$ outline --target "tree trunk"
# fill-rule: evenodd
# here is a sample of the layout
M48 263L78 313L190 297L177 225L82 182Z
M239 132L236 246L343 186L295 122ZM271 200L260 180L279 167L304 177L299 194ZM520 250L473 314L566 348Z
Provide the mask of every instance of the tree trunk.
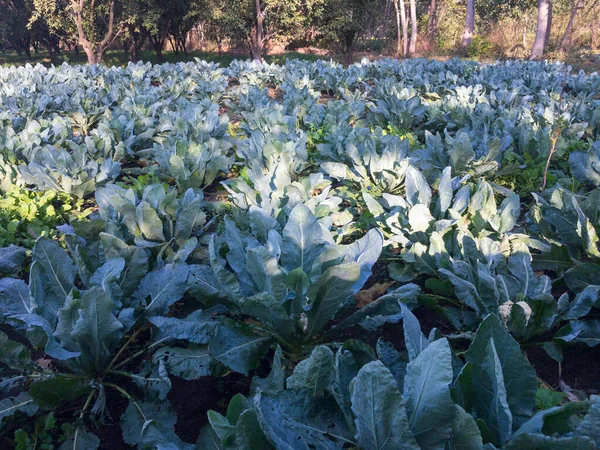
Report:
M84 0L71 0L72 12L75 24L77 29L78 39L84 50L88 59L88 64L93 65L101 62L106 49L118 35L120 31L115 33L114 26L115 4L116 0L111 0L109 6L109 15L107 25L107 30L103 39L99 42L94 44L87 39L83 24L83 20Z
M579 10L584 8L584 0L575 0L571 13L569 21L566 28L565 33L562 39L560 47L561 51L564 51L567 47L567 46L571 47L571 40L572 30L577 14Z
M50 60L52 64L56 64L57 61L55 48L52 42L49 42L47 47L48 49Z
M398 0L394 0L394 6L396 14L397 37L397 44L396 55L399 56L403 54L403 50L402 43L403 43L402 36L402 32L400 15L398 3Z
M139 61L138 50L138 46L139 38L136 32L131 33L130 48L130 58L133 63L137 63Z
M417 17L416 4L416 0L410 0L410 4L411 24L412 27L411 32L410 44L409 53L413 57L416 52L417 39L418 29Z
M252 59L261 61L263 53L263 44L264 22L264 17L262 12L260 0L255 0L255 6L256 22L253 34L250 40L250 50Z
M474 23L475 15L474 0L467 0L467 5L465 25L463 32L461 41L461 45L465 47L471 45L473 37L474 31Z
M594 50L598 48L599 41L598 39L600 28L600 17L598 17L598 21L597 19L592 26L592 39L591 46L592 50Z
M163 43L161 42L158 43L154 45L154 50L156 54L158 63L159 62L163 62L164 61L163 52L162 53L163 47Z
M548 20L547 31L545 38L544 49L548 48L551 36L552 27L553 19L553 5L552 0L548 0L549 6Z
M407 57L408 53L408 48L409 44L408 35L408 20L404 0L399 0L400 14L402 28L403 44L403 56Z
M536 35L530 59L535 59L542 58L544 54L548 36L550 32L550 25L552 5L550 0L538 0L538 14Z
M429 38L431 39L435 35L436 29L436 22L437 4L437 0L430 0L428 11L428 15L427 32Z
M381 30L379 34L379 38L385 37L387 34L389 27L389 21L390 11L391 7L390 6L391 0L386 0L385 8L384 13L383 24Z

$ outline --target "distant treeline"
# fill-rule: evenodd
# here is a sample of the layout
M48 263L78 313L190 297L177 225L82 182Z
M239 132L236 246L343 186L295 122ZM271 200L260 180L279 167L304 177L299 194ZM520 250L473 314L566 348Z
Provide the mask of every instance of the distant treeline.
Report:
M118 46L124 48L135 63L141 50L152 49L160 62L164 48L185 53L191 48L220 51L241 50L257 60L273 49L314 47L345 55L346 62L352 62L353 52L362 51L401 56L447 54L459 54L484 57L522 57L541 58L549 52L568 53L575 51L593 51L600 46L600 0L297 0L0 0L0 50L11 50L31 58L31 52L46 48L53 62L63 50L84 51L90 64L101 63L107 47Z

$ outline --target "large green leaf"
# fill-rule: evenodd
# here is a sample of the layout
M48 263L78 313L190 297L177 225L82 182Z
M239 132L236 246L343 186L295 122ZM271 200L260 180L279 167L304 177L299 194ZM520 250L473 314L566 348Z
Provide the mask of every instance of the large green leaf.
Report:
M4 318L14 315L21 314L30 314L33 309L30 298L29 292L29 288L25 282L21 280L13 278L0 279L0 323L4 323Z
M309 389L301 390L287 390L273 396L258 393L254 403L260 425L264 432L275 445L276 449L303 450L325 450L342 449L345 443L353 443L351 434L346 427L341 413L336 403L331 397L325 398L313 397Z
M491 404L490 392L496 388L490 385L490 376L494 376L496 369L492 369L489 359L490 351L489 347L493 338L495 352L500 362L506 391L506 399L513 417L513 425L516 429L531 417L534 405L537 386L536 373L522 353L519 345L506 330L498 318L494 315L488 315L479 326L475 338L465 355L467 361L473 365L473 375L474 391L476 402L475 408L479 411L487 410ZM488 366L489 370L484 370L484 365Z
M509 407L505 380L495 341L491 337L486 349L486 354L480 366L474 366L473 390L475 395L474 400L474 408L478 416L485 424L493 443L503 445L509 440L512 433L513 421L513 416Z
M325 244L323 236L323 230L312 213L309 208L302 204L298 204L291 212L286 225L283 231L283 243L281 259L281 264L286 270L291 271L297 268L301 269L306 273L310 273L311 266L322 250Z
M133 295L136 305L142 307L143 311L137 319L146 318L157 315L164 315L170 306L181 299L187 288L187 281L188 271L185 265L178 264L176 265L168 265L156 271L148 273L142 280L138 288Z
M57 405L60 401L71 402L75 400L91 390L89 383L84 380L80 379L67 378L62 376L52 376L37 379L31 384L29 392L36 404L42 408L52 408Z
M121 417L121 427L123 435L123 440L130 445L136 445L142 448L155 448L172 444L176 445L180 450L189 450L194 447L190 444L186 444L175 434L174 427L176 421L176 417L168 402L162 402L161 404L141 403L130 401L129 405Z
M213 339L209 345L209 353L217 360L234 371L247 375L249 372L257 367L260 360L264 355L268 349L272 341L271 337L258 335L252 332L250 328L246 326L227 321L220 324Z
M56 323L56 316L58 311L62 306L73 287L75 275L73 263L67 254L60 246L58 242L45 238L41 238L36 241L32 255L33 262L30 268L30 286L32 302L37 313L49 321L52 325Z
M595 448L600 448L600 396L592 395L590 398L591 404L590 409L583 419L576 428L575 433L576 436L584 436L592 438L595 442Z
M583 437L553 437L540 434L522 434L517 437L506 444L502 450L563 450L567 449L572 450L595 450L594 442L591 438Z
M401 304L401 308L403 321L403 327L405 344L411 361L415 359L426 349L429 344L429 342L422 332L419 321L406 305Z
M75 430L74 435L65 440L58 450L95 450L99 447L101 442L99 438L95 435L78 427Z
M458 405L456 405L456 414L452 426L452 435L449 446L450 450L479 450L483 448L483 443L480 431L474 418Z
M554 340L566 344L584 343L590 347L593 347L600 344L600 320L573 320L555 333Z
M300 389L304 388L309 389L313 396L319 396L332 387L335 379L334 354L328 347L322 345L315 348L307 359L300 361L296 366L293 373L287 380L287 385L288 389Z
M187 341L198 344L208 344L215 331L218 324L209 311L198 310L194 312L182 319L170 317L156 316L150 318L150 322L167 335L177 339L187 340Z
M193 380L212 375L217 375L219 371L219 365L209 353L205 347L195 346L191 346L187 348L177 347L164 347L158 350L152 357L155 362L162 361L169 373L187 380Z
M410 428L420 447L424 449L443 449L450 437L456 410L450 394L450 385L453 380L453 374L450 348L447 339L440 339L431 343L419 353L417 357L408 364L404 381L404 395Z
M28 365L31 361L31 355L29 349L24 345L18 342L9 339L7 335L4 332L0 331L0 362L1 362L10 366L18 366L22 367Z
M38 411L38 407L28 393L22 392L15 397L11 397L0 400L0 426L4 418L9 417L18 412L22 412L26 414L30 417L34 415Z
M10 273L15 271L20 268L24 261L26 256L26 249L14 245L10 245L9 247L0 248L0 273Z
M404 401L394 378L387 368L380 361L375 361L362 366L351 387L352 410L356 418L357 439L362 448L369 450L419 449L419 447L410 429Z
M333 317L341 307L345 301L353 292L353 286L360 276L360 266L355 263L347 263L328 268L325 272L308 290L307 295L311 305L310 309L307 314L308 322L305 332L306 337L310 337L322 330L325 326Z

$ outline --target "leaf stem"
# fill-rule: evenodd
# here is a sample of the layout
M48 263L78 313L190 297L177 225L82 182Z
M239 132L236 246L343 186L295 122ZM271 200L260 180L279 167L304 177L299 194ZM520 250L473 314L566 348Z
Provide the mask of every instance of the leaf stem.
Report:
M112 369L116 370L120 368L132 360L142 355L149 350L158 345L171 338L170 337L166 337L157 341L146 348L135 353L126 359L115 365L111 368L110 366L107 372L108 372Z
M135 340L140 333L145 329L145 327L141 327L132 334L128 340L120 349L111 361L108 366L106 372L110 371L123 353Z

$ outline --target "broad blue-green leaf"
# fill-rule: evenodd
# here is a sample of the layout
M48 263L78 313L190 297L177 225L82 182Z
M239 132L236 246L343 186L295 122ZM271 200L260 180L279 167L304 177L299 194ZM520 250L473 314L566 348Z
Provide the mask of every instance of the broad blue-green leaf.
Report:
M172 386L164 361L160 360L152 364L148 362L145 362L142 368L138 373L132 374L133 381L143 390L145 399L152 401L160 400L161 401L165 399Z
M205 224L206 220L206 215L202 209L202 200L198 197L191 201L186 203L177 214L177 220L175 233L179 243L183 243L190 238L197 235L201 226ZM193 190L189 189L185 194L184 200L188 196L195 197Z
M56 314L63 304L69 293L72 289L75 275L72 262L68 255L60 246L58 242L45 238L41 238L36 241L32 255L33 262L30 269L30 285L32 301L36 311L53 325L56 321Z
M28 365L31 361L31 355L29 349L20 343L9 339L7 335L4 332L0 331L0 362L1 362L10 366L23 366Z
M211 410L207 413L208 420L211 426L219 440L221 445L228 447L232 445L235 441L237 430L236 424L237 420L232 423L226 417L215 411Z
M403 325L405 344L411 361L418 357L421 352L429 345L429 342L423 334L418 320L405 304L401 304L401 308L403 317Z
M377 343L377 355L380 361L382 361L394 377L400 390L403 391L404 387L404 378L405 378L407 362L403 359L401 355L394 347L391 343L382 340L380 337Z
M387 322L396 323L402 319L402 304L411 304L420 292L420 286L411 283L402 286L380 297L361 308L340 323L340 328L356 325L360 325L366 329L372 331Z
M576 428L575 433L576 436L586 436L592 438L595 442L596 449L600 447L600 396L596 395L592 395L590 398L591 404L590 409L583 419Z
M224 450L225 448L221 443L218 437L212 428L209 424L202 427L198 438L196 442L196 449L209 450Z
M451 204L453 196L452 181L451 171L451 167L446 167L442 172L441 176L438 190L439 204L440 211L443 215L447 211Z
M294 335L296 327L296 321L288 315L283 305L271 295L267 293L258 293L260 294L245 298L240 303L240 308L242 313L251 317L257 320L266 327L272 330L284 339Z
M10 273L19 270L24 261L26 256L26 249L16 246L11 244L9 247L0 248L0 273Z
M506 393L506 399L513 417L513 424L516 429L531 417L535 401L535 395L537 387L537 380L536 373L522 353L519 345L506 330L498 318L493 315L488 315L482 322L477 331L475 338L465 355L467 362L471 362L474 368L473 375L474 390L476 402L475 409L479 411L489 408L490 402L489 393L493 388L490 384L489 377L495 373L495 368L493 372L484 370L484 365L490 366L491 361L487 361L490 350L488 348L493 338L495 351L501 364ZM487 373L487 379L483 372Z
M156 271L148 273L141 282L138 288L133 295L136 304L142 307L143 311L140 315L137 320L143 317L148 318L155 315L163 315L167 312L169 307L182 298L187 288L187 279L188 273L187 266L179 264L177 265L168 265Z
M522 434L531 434L540 433L548 435L562 435L572 433L579 422L579 416L585 414L589 409L589 404L586 400L585 402L568 402L563 405L553 407L538 412L517 430L513 434L512 439Z
M74 435L65 440L58 450L95 450L99 447L101 442L99 438L95 435L78 427L75 430Z
M348 263L328 268L322 276L314 283L310 287L307 293L307 297L311 303L311 307L307 314L308 320L308 325L305 331L306 336L310 337L322 330L338 311L346 300L353 292L353 286L360 276L360 266L355 263Z
M345 443L353 443L352 437L345 425L342 415L336 403L331 397L323 398L313 397L309 390L287 390L272 396L258 394L255 398L254 405L261 428L274 444L277 449L302 450L325 450L342 449Z
M115 305L100 288L95 287L83 293L78 311L79 316L74 324L71 334L72 338L77 342L81 353L79 360L89 370L93 368L100 374L112 357L112 350L121 337L123 326L119 320L114 316Z
M383 247L383 234L377 229L371 229L365 236L349 245L344 247L345 256L344 257L344 262L355 262L360 266L361 272L360 276L353 287L355 291L360 290L372 273L372 268L379 258Z
M219 326L214 337L209 346L209 353L217 360L229 368L244 375L248 375L249 371L257 367L260 360L266 352L272 341L270 336L262 336L255 334L248 327L236 324L232 322L223 322Z
M248 248L245 261L248 273L259 292L264 292L271 295L281 303L285 299L286 293L285 276L278 264L277 260L269 251L266 247Z
M328 347L322 345L315 348L311 353L308 358L299 362L294 369L293 373L287 380L287 385L288 389L300 389L305 388L309 390L312 396L316 397L321 395L326 391L330 389L335 379L334 354Z
M0 401L0 426L4 418L9 417L18 412L22 412L26 414L30 417L34 415L38 411L38 407L28 393L22 392L15 397L11 397L1 400Z
M144 239L152 241L165 242L165 237L163 233L163 224L156 211L149 203L143 201L138 204L136 211L136 217L138 226L141 234Z
M38 378L31 384L29 393L39 407L49 409L54 407L62 401L68 402L72 402L90 391L90 385L86 380L69 378L60 375L54 376Z
M479 417L484 420L488 428L493 435L494 441L503 445L509 440L512 433L513 419L508 403L506 385L503 374L501 362L499 358L493 338L491 338L487 348L487 353L481 367L481 371L474 370L474 390L476 394L474 405Z
M419 170L412 166L409 166L406 171L405 179L406 199L409 205L413 206L419 204L429 206L432 196L431 189L424 176Z
M0 279L0 323L4 323L4 318L14 315L21 314L30 314L33 310L30 299L29 288L25 282L21 280L13 278Z
M55 341L54 332L48 321L41 316L34 314L20 314L13 317L14 318L25 323L30 327L41 328L47 337L47 339L44 352L49 356L61 360L65 360L76 357L80 355L80 351L70 351L64 348Z
M148 271L148 256L145 249L128 245L123 241L115 236L105 233L100 233L100 238L106 259L121 258L125 259L125 264L118 285L123 295L125 302L138 287L140 282L144 277Z
M203 303L214 298L227 295L226 292L222 291L221 286L215 275L211 266L205 265L189 265L188 286L188 293L195 297L198 300Z
M540 434L522 434L507 443L502 450L563 450L567 449L572 450L595 450L594 442L591 438L583 437L553 437Z
M394 378L387 368L379 361L375 361L362 366L351 387L352 409L356 418L357 438L361 447L367 450L419 449L419 447L410 429L404 401Z
M195 346L191 346L187 348L179 347L164 347L158 350L153 356L154 363L163 362L167 371L171 374L187 380L193 380L212 375L216 375L220 370L218 365L205 347Z
M301 269L306 273L310 273L311 266L318 256L325 244L323 236L323 230L312 213L309 208L302 204L297 204L290 214L288 221L283 231L283 243L281 259L281 263L286 270L291 271L297 268Z
M281 347L277 345L274 355L273 360L269 374L264 379L257 376L253 377L251 383L251 392L264 392L270 394L278 393L284 389L286 376L285 369L285 365Z
M336 353L335 358L335 382L332 389L335 399L343 413L349 428L354 428L354 418L352 412L351 390L350 387L352 381L357 375L360 368L351 351L345 349L341 346Z
M247 408L239 417L237 421L237 433L235 446L236 450L270 450L274 448L272 444L265 435L266 434L262 430L255 411Z
M191 444L184 443L174 432L174 426L176 422L176 417L168 402L162 402L161 404L141 403L130 401L129 406L123 414L121 418L121 427L125 443L132 445L136 445L142 448L148 447L153 448L173 444L178 448L185 450L193 448Z
M216 235L213 234L209 242L209 251L210 263L214 276L218 283L218 290L224 293L226 297L232 300L237 300L241 297L240 288L240 284L235 275L235 274L226 268L226 261L221 256L217 247Z
M424 449L443 449L452 432L452 425L455 415L455 406L450 395L450 385L453 380L453 375L450 348L447 339L440 339L431 343L419 353L417 357L408 363L404 384L404 395L410 428L420 447Z
M584 343L590 347L593 347L600 344L600 320L573 320L563 327L555 334L554 339L565 343Z
M120 298L121 293L117 283L125 267L125 260L119 257L107 260L101 267L97 269L90 279L90 284L101 287L109 297L115 299Z
M217 323L209 312L199 311L195 311L185 318L181 319L170 317L157 316L150 318L150 322L167 335L176 339L186 340L193 343L200 344L208 344L217 327Z
M588 314L593 307L600 308L600 285L594 286L589 284L582 292L578 293L573 301L569 306L569 310L563 316L564 319L578 319Z
M450 450L479 450L483 448L483 443L480 431L474 418L464 410L460 406L456 405L456 414L452 426L452 434L449 446Z

